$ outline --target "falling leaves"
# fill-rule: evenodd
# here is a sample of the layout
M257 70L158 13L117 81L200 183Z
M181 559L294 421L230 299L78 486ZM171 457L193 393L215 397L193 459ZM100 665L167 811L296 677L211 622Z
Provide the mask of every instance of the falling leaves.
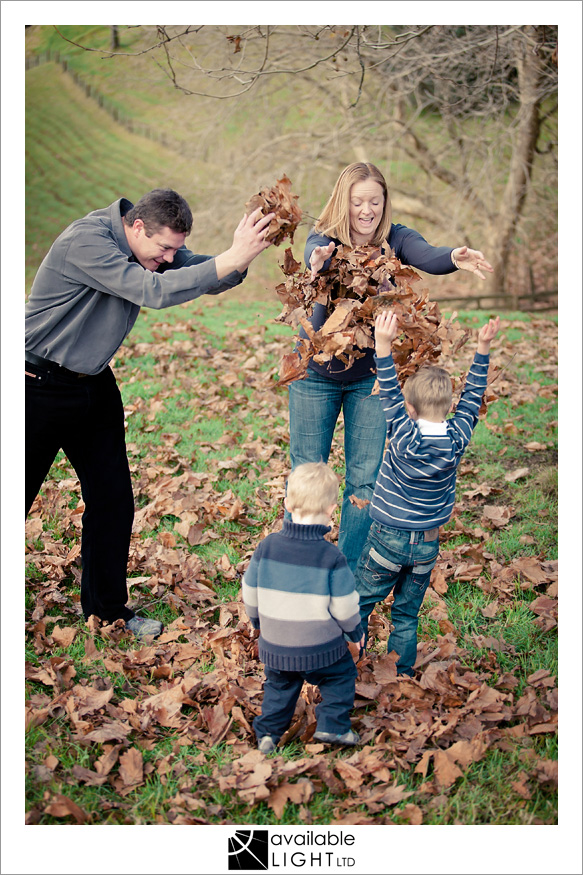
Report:
M264 214L275 213L269 225L266 239L275 245L279 245L288 237L293 244L295 231L302 218L302 213L297 203L299 197L293 194L291 188L291 182L285 174L273 186L264 188L246 203L246 212L250 213L260 208Z
M312 281L309 269L301 273L301 267L287 249L283 269L288 278L275 289L284 306L278 320L296 330L300 324L308 336L299 342L296 356L286 356L282 361L280 372L280 386L304 376L310 359L322 365L334 358L343 362L348 369L364 354L363 350L374 347L374 321L379 310L389 307L399 316L400 335L393 344L393 356L398 376L401 382L423 364L436 363L441 356L450 357L468 341L470 333L455 322L456 313L444 321L437 304L429 300L426 292L414 290L413 286L420 278L412 268L404 267L396 257L382 253L380 248L368 244L352 248L340 245L330 262L330 266ZM309 320L316 303L326 306L327 319L319 330L314 330Z

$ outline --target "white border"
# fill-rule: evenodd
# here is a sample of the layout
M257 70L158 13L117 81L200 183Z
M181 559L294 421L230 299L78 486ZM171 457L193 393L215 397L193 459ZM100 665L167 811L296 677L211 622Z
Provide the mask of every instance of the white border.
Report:
M559 24L560 114L560 337L562 381L560 474L560 552L565 581L562 591L560 665L561 672L560 823L550 827L493 827L485 834L482 827L345 827L357 837L358 866L348 871L363 873L448 873L526 873L536 875L581 873L581 554L581 380L581 4L576 0L548 2L369 2L280 2L276 3L160 2L22 2L2 1L2 300L1 345L2 412L1 428L2 476L2 873L144 873L226 873L228 840L236 826L181 828L167 826L103 827L98 833L85 826L37 826L32 833L23 825L22 640L21 485L23 420L19 363L23 347L22 300L25 222L35 222L24 210L24 23L66 21L69 16L92 23L108 16L134 23L163 12L165 20L230 20L256 24L268 18L279 22L350 20L356 15L361 22L426 20L513 23L527 16L538 23ZM265 827L271 831L303 831L304 827ZM306 866L300 872L326 871Z

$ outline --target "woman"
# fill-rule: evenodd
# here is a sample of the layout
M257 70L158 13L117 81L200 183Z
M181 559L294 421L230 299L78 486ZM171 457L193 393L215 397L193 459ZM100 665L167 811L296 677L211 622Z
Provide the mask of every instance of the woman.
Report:
M292 469L305 462L328 461L335 426L341 409L344 415L346 480L342 505L338 545L353 572L367 536L370 523L367 500L371 498L382 459L385 441L385 419L378 397L371 394L375 379L374 351L367 348L349 369L337 358L323 365L310 361L306 378L289 384L290 452ZM447 274L459 269L470 270L485 280L482 270L493 271L481 252L462 247L433 247L417 232L402 225L392 225L391 205L386 182L378 168L368 163L354 163L345 168L339 176L329 200L308 237L305 250L305 261L314 279L319 271L327 268L337 246L341 244L353 247L364 244L380 245L384 249L390 248L402 263L432 274ZM314 329L319 330L327 319L326 306L316 303L311 319Z

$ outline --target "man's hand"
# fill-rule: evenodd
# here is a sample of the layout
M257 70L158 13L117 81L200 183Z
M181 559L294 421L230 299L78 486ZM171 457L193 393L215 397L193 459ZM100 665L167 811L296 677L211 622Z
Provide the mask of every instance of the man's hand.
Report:
M491 342L496 336L499 329L500 319L498 315L495 319L490 319L480 330L478 334L478 353L485 355L489 354Z
M318 246L315 247L310 256L311 280L313 281L325 262L333 255L336 245L332 240L326 247Z
M254 259L260 253L272 244L266 240L268 227L275 214L273 213L263 216L261 207L250 214L245 214L239 223L234 233L233 242L230 248L216 257L215 262L218 279L222 279L234 270L243 273Z
M385 357L391 353L391 345L399 333L399 328L398 319L395 313L387 309L385 309L378 314L375 320L375 349L378 357Z
M482 279L486 279L484 275L481 271L484 270L493 274L493 268L485 258L482 252L470 249L466 246L463 247L457 248L452 251L452 258L455 265L460 269L472 272Z

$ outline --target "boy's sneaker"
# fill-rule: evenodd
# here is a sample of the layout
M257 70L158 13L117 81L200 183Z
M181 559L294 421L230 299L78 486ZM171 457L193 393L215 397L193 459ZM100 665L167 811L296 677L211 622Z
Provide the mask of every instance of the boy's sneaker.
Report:
M276 742L270 735L265 735L258 740L258 748L261 753L267 754L272 752L276 750Z
M135 637L139 639L152 636L151 637L155 638L159 636L163 629L163 625L160 621L153 619L140 617L135 615L131 619L126 621L126 628L133 633Z
M360 736L352 730L349 730L342 734L338 734L319 731L316 731L313 736L312 741L327 744L337 744L347 746L354 746L360 744Z

